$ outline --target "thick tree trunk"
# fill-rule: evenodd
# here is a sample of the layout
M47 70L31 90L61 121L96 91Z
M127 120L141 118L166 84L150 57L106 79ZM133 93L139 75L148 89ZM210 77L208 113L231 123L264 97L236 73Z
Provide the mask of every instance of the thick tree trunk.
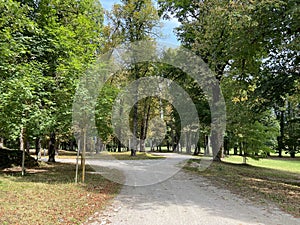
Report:
M223 138L222 135L224 134L220 134L218 121L212 121L212 125L211 140L213 156L213 161L221 161L221 159L223 155L221 149L221 143ZM212 84L213 98L213 103L212 103L217 110L218 106L218 105L220 101L221 92L220 91L220 83L219 81L216 83Z
M56 148L55 150L56 144L56 137L55 132L52 132L50 135L49 147L48 152L48 162L55 162L55 158Z

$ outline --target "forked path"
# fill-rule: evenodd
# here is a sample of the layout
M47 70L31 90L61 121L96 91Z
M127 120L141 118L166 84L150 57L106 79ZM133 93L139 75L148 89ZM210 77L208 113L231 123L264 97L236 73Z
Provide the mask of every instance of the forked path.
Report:
M274 207L269 205L254 205L254 203L233 194L226 190L215 187L207 180L201 176L180 170L175 175L164 181L156 184L144 186L131 186L125 185L118 196L114 199L111 205L103 213L94 216L94 220L86 223L95 225L98 224L131 225L215 225L232 225L252 225L256 224L275 225L300 225L300 219L296 219ZM144 179L143 173L136 173L136 179Z

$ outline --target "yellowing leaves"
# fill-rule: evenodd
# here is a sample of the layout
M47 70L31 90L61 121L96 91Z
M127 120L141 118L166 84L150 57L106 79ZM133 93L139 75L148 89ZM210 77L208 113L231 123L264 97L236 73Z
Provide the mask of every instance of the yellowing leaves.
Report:
M246 96L244 97L239 97L241 98L237 97L234 97L232 100L232 102L236 103L241 102L247 101L248 99L248 97Z

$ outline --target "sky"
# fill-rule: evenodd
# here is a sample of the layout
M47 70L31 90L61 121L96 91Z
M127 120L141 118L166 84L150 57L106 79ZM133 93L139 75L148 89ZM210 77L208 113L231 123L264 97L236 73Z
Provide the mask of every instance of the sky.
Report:
M176 18L172 18L171 20L161 20L163 26L160 32L162 33L162 38L159 39L159 42L160 41L172 44L173 45L179 45L179 42L176 37L173 30L174 28L179 26L179 23ZM120 0L100 0L100 2L104 9L111 11L113 4L118 3L120 3Z

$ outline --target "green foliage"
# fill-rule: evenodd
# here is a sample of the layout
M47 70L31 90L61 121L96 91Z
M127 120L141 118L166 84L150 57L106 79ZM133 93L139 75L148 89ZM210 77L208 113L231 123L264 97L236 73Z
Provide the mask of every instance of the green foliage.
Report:
M255 102L250 97L254 87L249 86L246 88L244 84L229 77L223 79L222 88L224 92L226 101L227 111L227 131L231 145L231 147L238 144L243 148L244 154L255 158L259 155L265 156L269 152L276 148L276 139L279 134L279 125L274 114L270 111L266 111L258 113L254 111ZM245 91L247 88L248 92Z
M166 1L158 1L161 8L161 13L167 18L170 14L176 17L182 24L177 30L177 35L185 47L189 48L202 57L205 62L209 64L210 68L214 71L220 79L224 72L226 67L230 66L232 70L238 69L241 77L248 77L249 73L253 73L259 69L259 59L267 54L269 45L271 39L276 38L281 35L273 31L279 23L278 18L284 11L285 2L280 0L230 1L222 1L216 0L199 2L191 0L185 1L175 1L170 0Z
M1 0L0 5L0 75L1 81L0 86L1 106L0 118L1 122L0 137L15 139L20 131L20 127L25 127L26 139L41 136L53 132L59 132L58 136L71 135L71 106L79 78L86 72L88 66L100 51L103 40L101 36L103 19L103 11L99 2L94 0L66 1L45 0L20 2L9 0Z
M111 122L112 114L112 110L114 102L119 92L119 90L115 87L111 85L105 85L100 92L96 107L95 118L96 116L96 124L98 132L98 134L101 138L103 142L107 143L113 139L113 131ZM118 121L121 122L123 121Z

